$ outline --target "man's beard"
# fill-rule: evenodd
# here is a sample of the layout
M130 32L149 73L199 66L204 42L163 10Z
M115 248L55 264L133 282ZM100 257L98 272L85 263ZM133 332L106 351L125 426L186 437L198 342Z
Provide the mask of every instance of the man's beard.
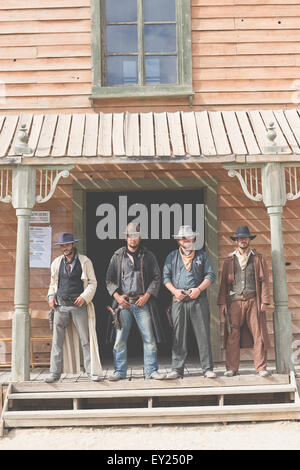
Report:
M72 249L68 251L69 252L64 251L64 256L67 257L73 255L74 255L75 251L73 247Z
M248 250L249 246L249 244L245 242L244 242L242 246L240 245L238 245L238 248L242 251L244 252Z

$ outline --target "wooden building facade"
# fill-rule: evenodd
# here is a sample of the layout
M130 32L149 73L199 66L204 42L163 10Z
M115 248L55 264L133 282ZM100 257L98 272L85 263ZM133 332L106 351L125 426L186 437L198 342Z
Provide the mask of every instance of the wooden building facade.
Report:
M0 141L1 201L11 194L13 203L0 202L1 227L0 240L1 264L0 303L0 356L2 364L11 362L12 317L16 307L16 252L18 233L16 210L20 210L12 189L17 190L17 171L22 167L36 171L33 181L36 187L32 209L50 211L53 244L61 232L71 231L80 239L79 248L100 265L99 254L90 249L87 199L95 192L100 202L102 193L109 201L110 195L130 194L141 202L145 192L177 193L191 191L186 202L202 202L205 207L205 245L218 275L224 259L233 247L230 237L238 225L247 225L257 236L253 244L267 259L270 269L270 280L284 289L275 289L277 316L273 317L274 305L268 312L268 328L272 341L269 359L275 359L275 337L285 324L288 338L291 317L293 340L299 339L300 317L300 254L298 243L300 228L299 204L300 120L297 108L299 101L300 44L299 40L300 12L296 0L177 0L165 2L176 7L174 20L164 20L164 26L176 28L177 51L147 53L145 26L160 27L161 20L153 19L141 27L139 21L119 21L118 26L138 26L138 52L126 52L132 63L142 64L136 77L134 67L126 66L131 74L124 86L109 85L109 57L116 61L124 56L124 51L109 54L107 29L116 25L113 21L102 17L106 2L98 0L4 0L0 6ZM30 268L30 309L31 321L31 363L48 363L51 343L46 299L50 275L49 269ZM219 318L216 302L217 281L209 294L212 317L212 341L215 361L223 361L223 319ZM41 173L49 182L51 171L69 170L69 177L60 179L52 196L41 205L35 198L40 192ZM176 56L177 68L176 83L157 84L156 67L159 59L170 67ZM21 124L27 127L29 154L16 151ZM107 320L99 311L98 326L101 347L108 358L108 346L103 345ZM138 1L138 19L145 11L147 2ZM272 146L270 124L275 123L276 139ZM241 359L252 360L251 351L244 350ZM103 250L105 242L100 241L94 251ZM281 273L274 280L274 265ZM278 338L277 355L283 353ZM53 246L52 259L60 252ZM278 208L275 225L272 210ZM147 77L147 59L152 67ZM99 289L105 289L101 277ZM288 306L284 288L288 292ZM281 250L281 233L284 245Z

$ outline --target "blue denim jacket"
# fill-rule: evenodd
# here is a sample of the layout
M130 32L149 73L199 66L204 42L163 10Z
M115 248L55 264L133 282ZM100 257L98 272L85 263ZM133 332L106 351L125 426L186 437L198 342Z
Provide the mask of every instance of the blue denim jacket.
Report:
M204 279L209 279L212 284L215 280L215 274L213 268L209 259L207 253L202 250L196 250L194 258L192 264L192 271L195 281L195 285L198 286L202 283ZM179 288L180 268L180 259L181 257L178 249L171 252L167 257L164 265L162 278L164 286L167 282L171 282L175 288ZM200 294L202 295L206 295L206 290Z

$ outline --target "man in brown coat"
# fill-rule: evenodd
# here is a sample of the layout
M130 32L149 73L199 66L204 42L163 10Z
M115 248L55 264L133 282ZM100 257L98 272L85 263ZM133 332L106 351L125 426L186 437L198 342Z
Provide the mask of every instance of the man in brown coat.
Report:
M266 325L266 307L270 304L269 285L269 277L267 265L262 255L250 248L250 242L256 235L251 235L247 226L239 226L236 231L236 235L229 237L236 242L236 250L226 258L223 265L218 301L220 312L225 318L224 345L226 349L226 369L225 376L235 376L239 368L240 356L240 347L249 348L253 347L253 355L256 372L261 376L269 375L267 369L267 349L270 345Z

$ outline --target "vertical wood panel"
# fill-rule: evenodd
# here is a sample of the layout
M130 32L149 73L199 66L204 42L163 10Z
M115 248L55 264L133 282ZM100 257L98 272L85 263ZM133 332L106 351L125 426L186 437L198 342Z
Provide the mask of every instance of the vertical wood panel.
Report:
M135 113L126 113L125 122L125 139L126 155L130 157L133 156L139 156L140 154L139 128L139 115Z
M36 152L35 151L35 156L42 157L47 156L51 153L51 149L55 130L56 125L58 116L54 114L48 114L44 118L40 135Z
M113 116L113 155L118 156L123 156L125 155L124 134L124 113L115 113Z
M201 153L206 156L215 155L217 154L213 138L209 120L207 111L201 112L195 112L196 121L201 149Z
M200 155L200 149L198 139L198 134L196 125L195 116L193 112L182 112L182 124L184 133L185 141L185 145L187 154L194 155Z
M97 155L98 132L99 122L99 114L87 114L86 117L85 132L84 137L83 150L82 155L86 157L95 156Z
M166 113L154 113L155 132L156 150L156 155L161 156L171 156L170 150L169 135Z
M185 151L183 139L182 134L182 130L180 116L179 112L174 112L176 113L167 113L169 127L172 149L174 157L175 156L181 156L185 155Z
M58 118L57 126L52 150L52 156L56 157L65 156L66 154L68 140L69 136L69 132L71 120L71 115L65 114L60 114Z
M140 120L141 143L141 156L155 156L154 130L153 117L153 113L151 112L149 113L143 114L140 116L141 122Z
M112 156L112 113L100 113L99 131L98 144L98 155L103 156Z

